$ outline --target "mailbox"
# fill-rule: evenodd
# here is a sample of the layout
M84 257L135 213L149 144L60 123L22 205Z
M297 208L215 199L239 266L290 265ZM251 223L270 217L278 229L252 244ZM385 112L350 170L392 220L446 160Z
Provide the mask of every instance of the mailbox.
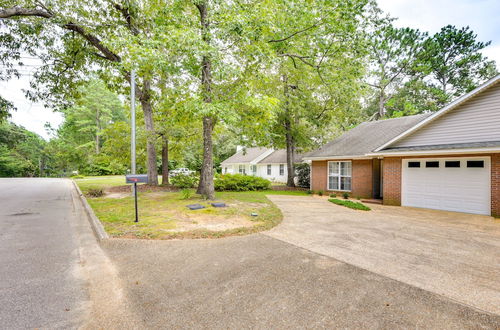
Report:
M131 175L126 175L126 183L148 183L148 176L145 174L135 174Z

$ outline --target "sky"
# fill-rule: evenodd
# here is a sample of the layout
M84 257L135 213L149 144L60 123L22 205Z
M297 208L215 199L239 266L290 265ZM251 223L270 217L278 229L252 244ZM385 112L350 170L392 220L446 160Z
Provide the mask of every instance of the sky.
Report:
M378 0L380 9L399 19L393 24L399 27L409 27L432 33L438 32L441 27L450 24L459 27L468 26L477 34L480 41L492 41L492 44L483 50L484 55L497 62L497 66L500 67L500 21L497 16L500 11L500 0ZM41 104L33 103L25 98L23 89L29 89L30 72L34 67L24 69L22 79L14 79L7 82L0 82L0 95L14 103L18 110L12 113L11 121L37 133L48 140L49 136L45 130L45 123L49 122L55 129L62 123L63 119L61 114L45 108ZM31 64L36 65L36 61L32 60Z

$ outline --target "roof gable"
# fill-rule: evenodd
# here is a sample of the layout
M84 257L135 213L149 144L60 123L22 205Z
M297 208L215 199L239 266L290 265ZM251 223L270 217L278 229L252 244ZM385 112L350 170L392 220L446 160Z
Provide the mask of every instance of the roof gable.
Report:
M419 123L408 129L382 145L378 147L375 151L379 151L390 148L429 145L437 144L493 141L500 136L500 130L493 129L491 125L498 127L500 116L500 75L497 75L479 87L457 99ZM481 130L485 130L486 135L479 134ZM499 134L495 137L495 132ZM489 136L490 132L494 134Z
M422 114L420 115L410 116L381 120L377 121L365 122L348 131L338 138L323 146L317 150L310 153L305 159L316 159L320 158L364 156L391 139L428 117L431 114Z
M267 148L254 147L256 148L245 148L242 150L236 153L227 159L222 162L221 164L231 164L246 163L250 163L254 161L265 154L273 151L272 150Z

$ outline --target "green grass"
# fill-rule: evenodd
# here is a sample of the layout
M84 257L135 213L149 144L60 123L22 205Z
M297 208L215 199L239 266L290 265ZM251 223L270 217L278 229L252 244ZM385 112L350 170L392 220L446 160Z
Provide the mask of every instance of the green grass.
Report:
M367 211L371 210L370 208L363 204L359 202L356 202L348 200L333 199L329 199L329 201L335 204L347 207L352 209L359 210Z
M134 206L132 197L114 198L101 197L87 199L110 236L115 237L128 237L158 239L183 238L214 238L227 236L248 234L270 229L280 223L282 219L281 212L265 195L307 195L302 191L279 191L227 192L216 192L216 199L231 206L224 208L215 208L211 206L210 202L195 194L193 189L193 196L184 199L182 192L139 192L139 223L134 223ZM196 223L197 219L213 219L221 223L235 218L252 221L253 226L216 231L207 230L202 228L188 231L175 231L184 223L189 222ZM124 185L124 176L108 176L106 177L94 177L75 180L84 193L92 188L106 189L107 187ZM190 211L185 205L196 203L204 205L205 209ZM250 216L253 212L258 213L257 217Z

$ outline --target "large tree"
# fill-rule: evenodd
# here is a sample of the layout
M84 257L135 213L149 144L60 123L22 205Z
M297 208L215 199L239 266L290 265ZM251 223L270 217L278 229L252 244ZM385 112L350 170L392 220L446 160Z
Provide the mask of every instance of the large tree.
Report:
M155 73L152 66L155 62L146 56L148 53L141 49L144 43L155 40L152 34L155 17L148 15L144 15L144 11L154 6L150 3L107 1L94 2L91 6L86 2L60 0L47 2L28 0L17 2L2 0L0 4L0 18L9 19L1 21L4 28L0 36L0 42L3 53L0 59L4 64L14 60L21 60L22 54L27 54L41 58L45 64L34 76L32 90L27 94L33 98L37 98L59 106L67 99L68 95L89 71L97 71L115 83L115 87L123 88L125 82L130 82L132 68L137 69L138 79L136 93L141 105L148 134L147 153L147 164L149 183L158 184L156 150L155 144L157 136L154 129L153 113L154 83ZM145 49L151 49L151 45L145 45Z
M287 186L294 186L294 160L298 148L303 149L310 147L312 142L320 140L325 128L332 124L334 118L339 119L343 117L340 113L352 111L354 103L358 100L359 82L363 72L363 48L364 40L360 28L367 1L330 1L318 0L314 1L273 1L273 14L269 30L266 36L269 51L272 59L266 69L265 74L271 78L266 88L268 93L279 100L279 109L266 143L278 148L287 148Z
M418 69L426 74L431 82L439 88L444 95L448 95L450 98L459 96L475 88L479 84L485 80L494 76L497 72L494 62L487 59L480 51L492 43L491 41L483 42L477 40L477 35L468 27L457 28L451 25L447 25L438 32L426 39L423 45L423 51L419 53L419 65Z

